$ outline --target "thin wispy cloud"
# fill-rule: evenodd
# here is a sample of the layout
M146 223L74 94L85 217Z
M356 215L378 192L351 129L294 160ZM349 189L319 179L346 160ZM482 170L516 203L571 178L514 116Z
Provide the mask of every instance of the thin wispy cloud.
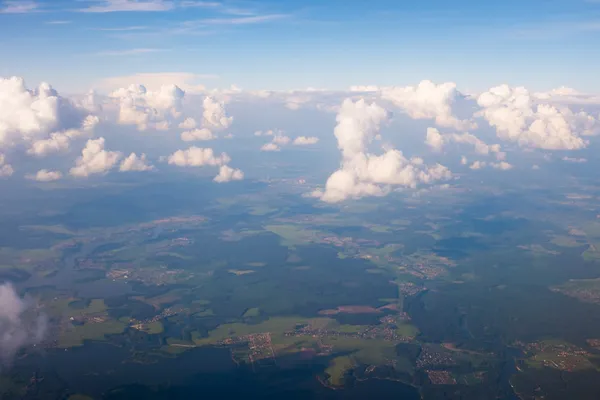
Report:
M212 18L196 21L200 24L215 25L234 25L255 24L264 23L276 20L284 19L289 17L291 15L285 14L269 14L265 15L253 16L248 17L230 18Z
M123 12L152 12L167 11L173 9L175 5L174 1L162 0L103 0L99 1L96 1L95 4L88 7L76 10L77 12L96 13Z
M148 27L144 26L130 26L126 27L121 27L101 28L94 28L92 29L98 31L115 32L119 32L138 31L148 29Z
M49 21L45 22L45 24L50 25L63 25L70 24L73 22L69 20L52 20L54 21Z
M257 14L255 12L247 9L236 7L231 7L225 4L217 2L203 1L183 1L178 4L180 8L200 8L211 9L220 13L225 14L241 16L252 16Z
M594 32L600 32L600 20L581 20L577 21L560 21L535 24L525 27L518 27L512 28L512 35L520 38L541 39L546 39L550 37L561 37L578 34Z
M206 1L181 1L179 4L180 7L185 8L191 8L195 7L202 8L215 8L220 7L223 5L222 4L218 2Z
M133 48L135 49L130 49L110 51L105 51L92 54L98 56L118 56L137 55L167 51L166 49L148 48Z
M222 13L227 14L241 16L247 16L256 15L256 13L252 11L246 9L238 8L227 7L222 9Z
M165 35L199 35L201 36L212 35L223 31L224 27L229 26L252 25L265 23L291 17L289 14L268 14L264 15L256 15L231 18L221 18L219 17L184 21L172 26L155 32L156 34Z
M163 28L155 30L142 30L136 31L114 32L108 34L111 36L119 39L128 40L144 40L153 39L159 37L183 35L188 36L208 36L217 34L222 31L208 29L205 27L180 25L171 27Z
M39 10L39 5L34 1L29 1L25 0L15 1L10 0L0 3L0 14L22 14L27 13L34 12Z

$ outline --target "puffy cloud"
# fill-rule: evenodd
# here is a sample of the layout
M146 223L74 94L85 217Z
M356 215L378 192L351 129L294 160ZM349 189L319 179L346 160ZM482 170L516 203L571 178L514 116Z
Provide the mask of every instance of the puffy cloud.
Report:
M13 167L9 164L6 163L5 157L4 155L0 153L0 177L5 177L12 176L14 172L14 171Z
M168 164L184 167L220 166L219 171L213 180L216 182L221 183L238 180L244 179L244 174L241 170L232 168L227 165L231 160L229 156L224 152L217 156L212 149L208 148L191 147L185 150L179 150L167 157Z
M428 80L424 80L415 87L411 86L405 87L389 87L381 89L381 95L383 99L391 101L395 105L403 110L409 116L414 119L433 119L438 126L449 127L459 130L463 130L475 128L476 124L468 120L460 120L453 115L452 106L461 95L457 90L455 83L449 82L438 85Z
M353 92L375 92L379 91L379 87L375 85L356 85L350 87L350 91Z
M224 103L216 100L209 96L206 96L203 102L203 113L202 128L197 128L197 122L192 118L188 118L179 124L179 128L188 129L182 133L180 138L184 141L204 141L216 139L218 137L213 133L212 129L221 130L228 128L231 124L234 118L227 116Z
M513 168L513 167L510 163L503 161L502 161L498 163L492 163L490 164L493 168L501 170L509 170Z
M226 165L222 165L219 170L218 175L214 179L215 182L221 183L238 180L242 180L244 178L244 174L241 170L232 168Z
M47 83L40 84L38 88L31 90L27 89L23 78L13 77L8 79L0 79L0 149L22 144L27 144L49 138L50 134L58 131L81 127L84 122L88 124L89 120L83 118L88 114L72 102L62 97Z
M130 171L149 171L154 170L154 167L147 162L146 154L142 153L139 157L136 153L132 153L122 161L120 165L119 170L123 172Z
M451 178L451 173L447 168L439 164L429 167L425 166L423 160L419 158L407 159L400 150L389 149L379 156L367 153L367 147L378 134L381 125L389 121L389 113L375 103L369 104L363 100L355 101L348 99L343 102L337 117L337 125L334 131L342 157L341 167L328 178L324 191L318 190L311 194L326 202L336 203L351 198L358 198L366 196L381 196L386 194L390 191L392 186L416 187L418 183L431 183L438 180Z
M487 166L500 170L509 170L513 168L513 167L510 163L503 161L495 163L494 162L488 163L480 161L476 161L472 163L472 164L469 168L473 170L478 170L483 168Z
M184 91L175 85L162 85L158 91L148 91L144 85L131 85L126 88L121 88L111 93L110 97L117 101L119 105L119 110L118 123L126 125L136 125L139 130L145 130L150 127L157 128L168 128L168 123L170 118L176 118L180 116L182 107L182 102L185 95Z
M292 141L290 137L286 136L284 132L280 130L273 131L273 130L263 132L259 131L255 131L255 136L268 136L272 138L270 143L265 144L259 149L262 151L272 152L281 150L281 147L288 145Z
M272 140L272 143L274 143L278 145L285 145L289 144L291 140L288 136L282 135L275 135Z
M25 175L27 179L33 180L41 182L47 182L54 181L58 180L62 178L62 173L58 171L51 171L46 169L42 169L42 170L37 171L37 173L29 175Z
M181 134L181 139L186 142L193 141L206 141L215 139L216 137L209 129L205 128L197 129L186 131Z
M89 136L99 122L99 118L96 116L88 115L83 121L80 129L71 129L61 132L52 133L47 139L40 139L33 142L27 152L28 154L38 156L44 156L52 153L68 151L72 140L84 136Z
M600 96L593 94L583 93L571 88L565 87L564 86L559 88L553 89L547 92L539 92L532 95L537 99L548 103L567 104L590 105L596 105L600 104Z
M203 122L205 127L217 129L224 129L229 128L233 120L233 117L228 117L225 108L224 103L215 100L211 97L207 96L203 102L204 111L203 112Z
M71 135L72 132L78 132L75 130L71 131L68 131L64 133L52 133L48 139L41 139L32 143L31 148L26 152L29 154L39 156L43 156L52 153L64 151L68 150L70 145Z
M194 129L197 127L197 123L195 119L190 117L191 118L187 118L182 122L177 127L188 130Z
M93 132L93 131L99 123L100 121L99 117L94 115L89 115L87 116L86 116L82 123L81 128L84 132Z
M427 130L426 139L425 143L433 150L440 153L443 149L445 142L444 138L437 128L428 128Z
M13 175L14 171L13 167L9 164L4 164L0 166L0 177L8 177Z
M363 99L356 102L350 100L344 100L336 118L337 124L334 130L334 134L338 142L338 147L342 152L343 160L350 159L363 154L369 142L378 134L381 124L388 122L390 116L386 110L374 103L368 105Z
M569 109L565 107L558 108L548 104L536 104L531 94L523 87L512 88L506 85L501 85L481 94L478 98L478 105L484 109L477 115L484 117L490 125L496 128L497 133L500 138L518 143L520 146L552 150L572 150L584 148L589 142L580 136L597 134L600 127L597 119L584 112L574 113Z
M0 358L1 366L7 367L12 361L17 353L23 348L34 345L42 341L46 330L47 324L46 318L42 315L37 314L31 304L19 296L11 284L4 284L0 286Z
M475 170L481 169L482 168L486 166L486 162L476 161L474 162L473 162L469 168Z
M470 133L454 134L442 134L435 128L428 128L425 143L437 152L442 151L445 144L452 142L463 144L468 144L473 146L476 153L484 155L487 155L491 153L497 153L501 159L505 154L500 152L501 148L499 144L489 145Z
M464 156L462 156L461 159L460 163L462 164L460 165L467 165L468 163L468 161L466 157Z
M282 135L284 134L283 131L279 130L273 130L261 131L259 130L254 132L254 135L259 137L262 136L269 136Z
M296 145L311 145L315 144L319 142L319 140L317 137L313 137L299 136L294 139L293 144Z
M75 96L73 99L75 105L79 108L88 112L93 113L100 113L103 109L103 104L102 97L96 93L96 91L92 89L86 94L82 96Z
M271 152L276 151L280 151L280 147L276 144L272 142L265 144L259 149L262 151Z
M178 150L168 157L168 164L174 165L182 167L188 166L197 167L208 165L209 166L219 166L227 164L231 159L226 153L216 156L212 148L199 148L194 146L184 150Z
M187 93L200 93L205 91L205 87L195 82L199 80L218 78L216 75L206 74L180 73L140 73L132 75L107 78L100 82L100 86L106 90L111 91L124 87L126 87L132 83L143 83L148 90L157 91L163 86L170 85L175 85L183 90Z
M154 129L161 131L166 131L170 129L170 122L166 120L158 122L154 125Z
M0 144L6 144L15 139L10 134L20 134L27 138L33 138L41 132L46 132L54 128L58 123L58 114L59 100L55 93L49 85L43 84L35 91L27 90L23 79L14 77L9 79L0 79Z
M70 174L76 177L87 177L93 174L103 174L113 168L122 157L122 153L114 151L109 151L105 150L105 139L103 137L93 140L88 140L85 147L82 151L82 155L76 161L76 166L70 169Z
M475 136L469 133L464 133L460 134L452 134L448 136L450 140L454 142L459 143L469 144L473 146L476 153L484 155L491 153L496 153L500 152L500 145L496 144L492 145L488 145L484 142Z

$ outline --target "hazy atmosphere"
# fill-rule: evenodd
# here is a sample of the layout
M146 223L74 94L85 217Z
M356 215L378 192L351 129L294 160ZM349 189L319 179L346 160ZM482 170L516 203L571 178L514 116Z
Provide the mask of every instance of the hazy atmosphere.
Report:
M600 2L594 0L458 1L167 0L0 0L0 399L62 399L75 400L236 398L287 399L598 399L600 395L600 181L600 81L597 77L600 36Z

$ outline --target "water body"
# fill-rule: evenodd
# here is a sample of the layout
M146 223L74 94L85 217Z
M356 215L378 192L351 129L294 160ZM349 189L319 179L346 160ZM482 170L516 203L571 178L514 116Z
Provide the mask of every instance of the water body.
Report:
M25 376L31 375L35 371L46 378L44 384L55 384L59 380L65 389L73 393L86 393L97 398L111 389L119 386L132 384L149 385L163 384L174 385L183 385L191 376L202 373L233 373L236 368L227 349L207 347L192 349L176 357L155 357L152 363L132 362L130 350L107 343L89 342L84 346L62 350L58 349L20 360L15 366L15 370Z
M50 392L47 388L61 386L60 392L62 396L72 393L82 393L107 400L139 400L210 399L399 399L415 400L421 398L416 388L399 382L375 379L355 382L351 388L336 390L323 386L316 377L323 373L325 365L322 361L298 363L285 368L273 367L259 368L256 372L247 367L234 364L227 349L207 347L194 349L174 358L157 357L155 363L147 364L127 362L131 353L124 348L102 343L88 343L84 346L63 351L57 350L19 360L14 370L23 376L29 376L35 371L45 378L38 389L40 400L56 398L57 390Z

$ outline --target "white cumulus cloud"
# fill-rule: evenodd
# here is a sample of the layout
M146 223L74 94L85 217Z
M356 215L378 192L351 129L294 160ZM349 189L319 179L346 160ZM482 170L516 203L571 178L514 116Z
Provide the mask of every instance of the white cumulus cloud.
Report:
M493 168L501 170L509 170L513 168L513 164L512 166L510 163L503 161L496 163L492 163L490 164Z
M178 125L178 127L184 129L189 130L193 129L197 127L197 123L195 119L190 117L188 117L182 122Z
M186 142L193 141L206 141L215 139L216 137L209 129L205 128L201 128L199 129L195 129L188 131L184 131L181 135L181 139Z
M428 128L425 143L433 150L437 152L442 151L445 145L451 143L467 144L473 146L474 150L477 154L486 155L492 153L496 153L500 159L504 157L504 153L500 152L501 148L499 144L489 145L471 133L453 134L441 134L437 128Z
M274 136L275 134L282 133L281 131L277 131L271 130L263 131L259 130L254 132L254 135L259 137L262 136Z
M5 155L0 153L0 177L5 177L12 176L14 172L13 168L10 164L6 163Z
M239 169L234 169L226 165L222 165L219 170L218 175L214 179L215 182L222 183L231 181L242 180L244 177L244 173Z
M210 166L219 166L227 164L231 159L225 152L218 155L215 154L212 148L201 148L193 146L185 150L178 150L168 157L168 164L184 167L198 167L207 165Z
M23 348L37 344L43 340L47 325L47 321L45 316L36 313L30 302L20 297L11 284L6 283L0 286L0 368L9 366L17 353Z
M87 128L91 123L86 117L89 113L77 106L69 100L62 97L47 83L42 83L35 89L31 90L27 88L23 79L18 77L14 77L6 79L0 78L0 150L23 144L27 146L39 140L50 139L52 133L73 129Z
M142 131L151 128L168 128L168 124L171 119L181 116L182 102L186 93L175 85L162 85L158 91L148 91L145 86L133 84L126 88L120 88L109 95L118 103L119 107L118 123L126 125L136 125L138 129Z
M71 129L64 131L51 133L49 137L45 139L40 139L31 143L31 147L27 151L28 154L41 157L52 153L63 152L69 150L71 141L80 137L89 136L93 131L99 122L99 118L97 116L89 115L83 120L81 127L78 129Z
M495 169L502 170L508 170L513 169L513 165L509 163L504 161L496 162L491 162L489 163L481 161L474 161L469 168L473 170L478 170L489 166Z
M442 151L445 143L445 139L439 131L438 129L434 128L428 128L427 130L426 139L425 143L434 151L438 152Z
M255 132L255 136L266 136L271 137L271 142L264 144L260 149L261 151L272 152L280 151L282 147L287 145L293 141L290 137L286 136L284 132L280 130L269 130L264 132L259 131Z
M313 145L319 142L319 140L317 137L313 137L299 136L294 139L293 144L296 145Z
M136 153L132 153L122 161L120 165L119 170L123 172L130 171L149 171L154 170L154 167L147 162L147 156L143 152L139 157Z
M226 129L230 127L233 121L233 117L228 117L226 112L224 103L216 100L209 96L207 96L203 102L204 111L203 112L203 120L204 126L208 128L221 129Z
M487 164L484 162L478 161L474 161L469 168L474 170L478 170L485 167Z
M272 140L272 143L274 143L278 145L285 145L289 144L291 140L290 137L283 135L275 135Z
M46 169L42 169L33 174L29 175L25 175L27 179L33 180L41 182L47 182L54 181L58 180L62 178L62 173L58 171L51 171Z
M574 150L584 148L590 143L581 136L588 136L598 133L600 126L596 118L584 112L573 113L569 108L546 104L539 104L526 88L520 87L512 88L507 85L501 85L481 94L478 98L478 103L482 110L478 114L486 119L491 126L495 127L498 135L501 139L515 142L524 147L552 150Z
M260 148L261 151L270 152L280 151L280 147L275 143L272 142L265 144Z
M368 196L381 196L386 194L390 191L392 186L416 187L418 183L431 183L438 180L451 178L451 173L447 168L439 164L429 167L425 166L423 160L419 158L407 159L400 150L388 149L381 155L367 154L367 147L379 133L380 126L389 120L389 114L386 110L374 103L369 104L363 100L354 102L350 99L346 99L341 106L337 116L337 125L334 131L342 157L341 167L328 178L324 190L316 190L312 195L326 202L336 203L351 198L358 198Z
M381 98L391 101L395 105L400 108L409 116L414 119L433 119L437 125L462 130L472 129L476 127L475 123L471 121L458 119L453 113L452 106L459 97L463 96L457 91L455 83L449 82L437 85L430 81L424 80L415 87L411 86L403 87L387 87L381 88Z
M102 136L101 138L88 140L85 147L82 151L82 155L77 159L75 167L70 169L70 175L77 177L87 177L93 174L102 174L107 172L115 166L122 157L122 152L110 151L105 150L105 140Z

